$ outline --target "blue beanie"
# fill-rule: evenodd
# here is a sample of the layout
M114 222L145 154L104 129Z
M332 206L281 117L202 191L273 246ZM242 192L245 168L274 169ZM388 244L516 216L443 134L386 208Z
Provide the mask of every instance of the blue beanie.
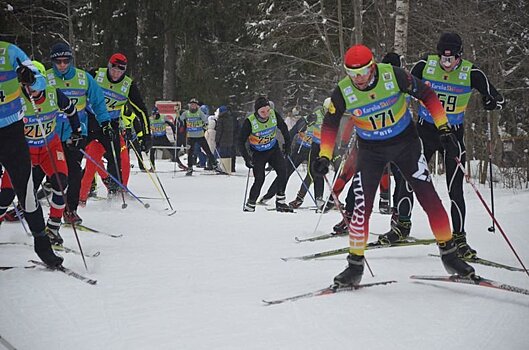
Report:
M54 59L60 57L67 57L71 58L73 55L72 51L69 45L63 42L58 42L52 46L50 53L50 59Z

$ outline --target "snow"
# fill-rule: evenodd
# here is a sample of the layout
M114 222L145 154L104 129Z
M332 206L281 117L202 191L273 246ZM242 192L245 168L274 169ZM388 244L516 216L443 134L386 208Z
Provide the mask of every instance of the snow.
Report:
M191 177L162 171L159 175L177 213L167 217L166 204L163 200L145 200L152 205L148 210L128 198L129 207L122 211L120 201L91 201L80 212L86 225L113 233L123 233L124 237L116 239L79 231L85 253L102 252L98 258L87 258L89 272L85 271L81 257L65 253L65 266L99 281L94 287L60 273L39 269L16 269L0 272L0 335L18 349L320 349L326 348L391 349L528 349L529 300L527 296L481 287L437 282L413 283L408 277L413 274L446 275L439 259L427 256L438 251L434 245L367 251L367 258L375 277L365 273L363 283L395 279L399 283L265 307L260 300L286 297L326 287L345 266L345 255L312 261L281 261L280 257L303 255L347 246L347 238L297 244L293 237L307 237L328 232L339 219L337 211L323 215L318 230L313 232L319 216L311 211L299 211L295 214L277 213L258 207L256 213L243 213L242 207L247 171L240 162L236 176L205 176L198 171ZM465 185L469 241L482 257L515 266L519 265L500 233L489 233L490 219L470 186ZM529 190L513 191L497 188L495 192L496 215L524 263L529 264L528 206ZM529 277L521 273L475 265L477 273L488 278L529 289ZM37 258L28 246L0 246L0 266L27 265L26 260ZM130 188L141 196L160 197L146 173L131 174ZM0 241L31 242L18 223L3 223L0 229ZM420 208L415 208L412 235L419 238L431 238L425 215ZM389 227L389 217L374 213L371 222L371 232L383 232ZM292 200L299 187L299 178L293 174L287 190L287 199ZM436 177L435 182L444 203L448 204L444 178ZM66 246L77 247L71 228L62 228ZM173 163L158 160L158 170L172 171ZM488 199L488 187L479 187L482 194ZM265 187L274 179L268 175Z

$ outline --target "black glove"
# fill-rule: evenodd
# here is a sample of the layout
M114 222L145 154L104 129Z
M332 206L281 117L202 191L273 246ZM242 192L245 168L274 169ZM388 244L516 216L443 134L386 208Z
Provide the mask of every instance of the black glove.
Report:
M70 138L66 140L66 146L71 150L78 150L82 148L83 142L83 137L80 132L76 131L74 131L73 133L72 131Z
M459 157L459 144L456 135L452 131L448 124L442 124L438 129L440 136L440 142L446 153L446 156L451 157Z
M497 102L494 97L493 97L489 95L483 95L482 98L483 106L485 110L495 110L497 107Z
M251 169L255 166L254 165L251 159L249 158L244 158L246 167L250 169Z
M24 65L19 62L19 66L16 71L19 82L23 85L25 85L30 86L34 84L36 80L35 74L31 69Z
M312 172L315 176L320 177L322 177L327 174L329 170L330 160L326 157L319 157L313 162L312 167Z
M151 148L153 144L152 138L151 135L145 135L140 138L141 150L143 152L148 152Z
M115 140L117 133L116 135L116 130L114 130L112 123L109 121L105 121L101 123L101 126L103 135L107 136L111 141Z

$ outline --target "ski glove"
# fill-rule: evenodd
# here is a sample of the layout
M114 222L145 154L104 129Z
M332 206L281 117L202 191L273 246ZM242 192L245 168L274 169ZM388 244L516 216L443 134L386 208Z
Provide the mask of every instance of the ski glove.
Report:
M140 138L141 150L142 151L147 153L152 147L153 143L151 135L149 134L150 135L145 135Z
M498 106L496 100L492 96L488 95L483 95L482 98L483 106L485 110L495 110L497 107Z
M442 124L438 130L440 134L440 142L446 153L446 156L451 157L459 157L459 144L456 135L452 131L448 124Z
M81 131L74 131L73 133L72 131L70 138L66 140L66 146L71 150L78 150L82 148L83 140L83 138L80 132Z
M34 84L36 80L35 74L31 69L24 65L20 64L16 71L18 79L21 84L26 86L30 86Z
M314 175L318 177L322 177L328 173L329 169L330 162L328 158L326 157L319 157L313 162L312 167L312 171Z
M116 137L116 132L113 127L111 121L105 121L101 123L101 126L103 134L109 138L112 142Z
M255 166L254 165L251 159L249 158L245 158L245 164L247 168L251 169Z

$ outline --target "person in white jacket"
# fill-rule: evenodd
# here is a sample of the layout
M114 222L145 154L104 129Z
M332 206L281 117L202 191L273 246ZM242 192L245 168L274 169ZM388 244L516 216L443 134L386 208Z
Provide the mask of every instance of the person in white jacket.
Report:
M218 118L218 114L219 112L217 108L214 115L209 115L208 120L207 129L205 133L205 137L207 141L209 147L213 155L216 157L216 144L215 140L216 134L216 122Z

